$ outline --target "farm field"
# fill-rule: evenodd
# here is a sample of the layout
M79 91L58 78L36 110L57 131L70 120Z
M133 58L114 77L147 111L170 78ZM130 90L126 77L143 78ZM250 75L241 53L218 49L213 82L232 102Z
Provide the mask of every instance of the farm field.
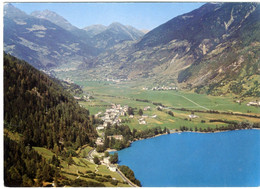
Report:
M111 100L121 102L119 103L129 102L129 98L131 100L136 99L149 100L153 102L159 102L167 106L178 108L183 108L200 110L204 110L211 109L209 110L228 111L246 113L249 111L253 113L259 113L259 108L251 106L246 106L247 101L241 103L241 105L237 103L230 97L224 97L210 96L203 94L197 94L192 92L174 91L160 91L142 90L142 87L130 86L132 85L127 83L119 84L114 84L110 82L100 82L94 81L78 82L76 81L75 83L81 86L83 86L83 90L93 94L102 96L102 100L111 101Z
M90 95L94 98L89 102L79 101L80 105L89 110L92 115L96 114L100 112L104 113L106 109L108 109L111 104L119 104L122 106L126 105L133 108L135 114L133 118L129 118L129 116L119 116L121 120L132 129L144 130L149 128L158 127L172 129L179 129L183 126L194 128L196 127L204 129L208 128L214 128L217 126L225 126L229 124L222 122L210 122L210 120L218 119L228 121L247 122L256 123L260 121L259 118L248 117L244 116L220 114L207 113L207 111L214 110L214 111L235 113L260 116L260 112L259 107L247 106L248 101L254 101L259 99L250 98L242 100L240 104L235 101L239 100L233 96L212 96L204 94L199 94L191 92L179 90L159 91L150 90L154 85L148 83L123 81L125 82L99 81L84 80L78 76L69 75L75 83L81 86L85 94ZM139 124L138 120L142 117L138 115L139 109L142 109L145 117L146 124ZM159 103L167 107L160 112L153 103ZM192 118L188 117L193 113L198 117ZM146 106L150 106L150 110L144 111ZM168 114L169 111L173 112L174 116ZM149 90L143 90L147 87ZM181 111L182 107L186 109ZM151 117L155 115L157 117Z

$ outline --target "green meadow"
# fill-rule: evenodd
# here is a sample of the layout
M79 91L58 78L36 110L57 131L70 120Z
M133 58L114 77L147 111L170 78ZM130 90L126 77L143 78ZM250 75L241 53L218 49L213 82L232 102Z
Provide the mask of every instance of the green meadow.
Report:
M85 82L81 81L76 83L83 87L83 90L95 96L99 99L104 100L108 102L121 103L127 103L129 106L134 105L141 105L145 106L145 103L135 102L134 98L135 99L149 100L149 101L162 103L164 105L176 108L184 108L198 110L204 110L211 109L209 110L228 111L244 113L250 112L259 114L259 108L251 106L246 106L248 101L242 102L242 104L236 103L232 97L225 97L211 96L203 94L198 94L190 92L182 91L177 91L173 90L171 91L162 91L142 90L142 87L132 87L130 83L125 83L115 84L110 82L86 81Z
M95 97L89 102L80 101L79 104L90 111L90 114L95 114L99 112L104 112L108 107L108 105L115 104L127 105L134 108L135 114L134 118L131 119L127 116L121 116L121 120L128 119L127 123L123 123L127 125L132 129L135 128L139 130L160 126L162 128L166 127L170 129L179 129L182 125L191 128L197 127L202 129L210 127L214 128L218 126L228 125L222 122L209 122L213 119L217 119L242 122L243 121L256 122L260 121L258 118L254 118L232 115L201 113L195 111L197 118L191 119L189 117L193 110L199 110L203 111L212 110L223 112L241 113L251 115L260 115L260 108L246 105L249 101L260 100L260 99L249 98L245 100L240 104L235 101L238 99L231 95L227 96L212 96L204 94L199 94L192 92L180 90L162 91L152 91L151 88L157 86L145 81L131 82L133 81L125 81L118 83L110 81L95 81L89 80L81 75L82 73L75 74L73 71L67 73L74 82L82 87L84 93ZM149 116L145 120L147 124L139 124L137 120L141 118L138 114L138 110L148 106L152 107L150 111L143 111L144 114ZM153 102L162 104L165 106L174 109L165 109L162 111L157 111L157 106L153 104ZM170 116L167 112L171 110L175 116ZM175 110L182 108L190 110L186 111ZM144 100L148 100L149 102L138 101L135 99ZM149 90L144 90L145 86L149 88ZM157 116L156 118L152 118L153 114Z
M82 157L83 151L89 152L88 151L92 148L88 146L85 146L79 153L77 157L73 157L74 164L68 166L68 161L60 156L58 156L59 159L61 163L61 170L63 174L64 175L68 178L72 180L75 180L76 178L88 181L97 182L97 180L85 177L84 176L85 174L86 176L88 171L102 175L102 176L109 175L113 178L119 181L118 185L116 186L121 187L129 187L129 185L124 183L124 182L117 172L112 172L104 165L97 165L93 163ZM35 150L47 160L50 160L54 154L49 150L45 148L41 147L33 147L34 149ZM105 186L110 187L115 187L109 182L102 182Z

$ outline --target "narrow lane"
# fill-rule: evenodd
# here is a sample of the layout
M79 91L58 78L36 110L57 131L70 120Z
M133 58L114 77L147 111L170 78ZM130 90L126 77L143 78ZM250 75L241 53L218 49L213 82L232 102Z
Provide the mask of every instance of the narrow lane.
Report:
M129 180L118 168L116 172L121 176L123 180L127 182L130 186L135 187L140 187L136 185Z
M201 105L199 105L199 104L184 96L180 95L173 94L176 96L179 96L185 99L198 106L206 110L210 110L209 109Z

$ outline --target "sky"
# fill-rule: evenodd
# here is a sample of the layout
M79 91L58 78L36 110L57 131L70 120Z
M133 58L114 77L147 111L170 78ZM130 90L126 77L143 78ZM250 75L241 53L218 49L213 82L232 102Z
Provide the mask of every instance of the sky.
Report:
M94 3L11 3L16 7L25 12L29 14L34 11L40 11L48 9L48 10L53 11L60 15L70 22L73 25L81 29L87 26L97 24L101 24L107 26L114 22L118 22L125 25L130 25L138 29L144 29L151 30L160 25L177 16L191 11L198 8L205 3L167 3L141 3L137 2L133 3L99 3Z

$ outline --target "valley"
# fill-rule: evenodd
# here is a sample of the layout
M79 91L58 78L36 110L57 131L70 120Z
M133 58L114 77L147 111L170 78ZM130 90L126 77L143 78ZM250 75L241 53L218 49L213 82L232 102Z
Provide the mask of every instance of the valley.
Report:
M211 119L216 119L231 121L259 123L259 107L255 106L248 106L247 104L252 101L259 101L259 98L251 97L242 99L234 95L220 96L215 96L200 94L186 90L181 90L157 91L152 90L153 84L143 83L142 80L136 81L123 81L119 82L107 81L79 80L77 76L67 72L59 72L58 77L63 78L70 78L84 90L83 95L88 95L93 98L87 102L85 101L78 101L79 104L90 111L90 114L94 115L100 112L104 113L113 104L119 104L122 106L126 105L135 109L136 116L132 119L127 116L121 116L121 120L126 119L131 121L126 124L132 129L145 129L159 126L171 129L179 130L181 126L187 126L192 128L199 127L204 129L209 127L214 128L217 126L228 125L220 122L210 122ZM142 109L144 115L148 115L147 124L143 125L138 124L138 119L142 118L138 114L139 109ZM193 111L198 117L191 120L189 116ZM162 104L164 107L162 111L158 110L158 105L155 103ZM169 115L167 111L173 111L174 116ZM228 115L231 114L245 114L241 116L235 115ZM144 110L149 105L149 110ZM155 119L150 117L156 115ZM211 113L217 111L218 113ZM222 112L225 114L218 114Z
M235 145L238 135L244 138L234 153L248 155L248 159L257 159L260 153L249 148L253 145L245 142L252 132L256 138L259 134L260 119L260 4L255 2L239 3L223 3L203 3L199 8L194 3L184 5L193 7L192 11L175 17L150 30L140 29L114 21L106 26L100 23L79 28L70 23L66 18L51 10L36 9L29 13L21 10L15 6L26 8L25 4L10 3L4 4L4 75L4 186L40 187L44 186L65 187L133 187L150 186L151 181L141 185L149 176L139 177L141 167L146 175L148 171L155 172L161 169L160 163L147 167L132 165L142 157L146 162L165 146L164 154L170 152L171 157L165 154L172 166L179 166L179 162L188 156L192 159L182 165L185 167L196 159L203 159L208 148L216 144L215 139L222 138L227 142L216 145L220 152L229 148L232 156L233 147L229 145L229 135L233 137ZM153 142L154 149L145 154L141 152L128 154L124 157L133 157L129 164L124 165L120 155L131 151L140 142L148 142ZM78 5L77 10L84 7L84 12L78 20L91 19L85 15L90 4L74 4L60 3L63 7ZM179 172L174 171L170 173L178 177L174 186L184 177L191 178L195 176L188 172L182 175L183 167L179 167ZM212 178L216 178L215 186L226 186L218 180L222 175L221 169L216 176L214 169L219 167L213 164ZM203 178L193 180L191 186L199 181L201 187L208 184L203 180L208 176L205 168ZM127 8L138 5L150 6L154 3L125 3ZM178 147L174 150L179 152L180 160L170 162L177 156L169 150L173 146ZM158 174L157 178L163 179L164 183L157 182L158 186L164 186L171 178L166 175L161 178ZM232 174L243 172L238 164L245 160L239 160ZM206 166L209 160L194 165L195 170L201 171L197 167ZM259 170L245 165L255 175L259 175ZM100 7L114 5L118 3L100 3ZM195 153L191 144L196 144L200 154ZM202 137L213 143L208 146L203 142ZM174 140L173 144L169 142L159 143L165 139ZM252 139L254 147L260 146L256 140ZM154 156L156 160L161 160L160 153ZM130 10L128 15L130 20L134 14ZM227 163L232 168L234 159ZM186 148L192 151L181 157L186 153ZM58 6L54 2L51 7ZM60 11L66 16L67 12ZM212 154L216 153L213 148ZM241 182L240 186L246 185Z

